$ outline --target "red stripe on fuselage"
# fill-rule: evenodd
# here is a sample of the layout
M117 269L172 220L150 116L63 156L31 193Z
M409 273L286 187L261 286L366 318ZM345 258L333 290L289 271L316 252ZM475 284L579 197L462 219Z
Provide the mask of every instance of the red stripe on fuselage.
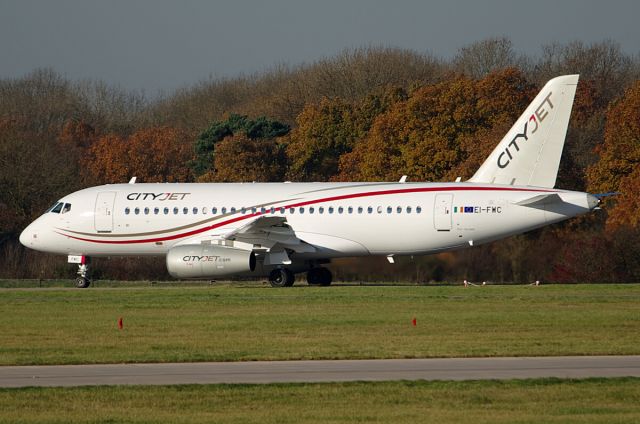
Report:
M372 196L400 194L440 191L511 191L534 192L554 192L557 190L516 188L502 187L450 187L444 188L440 187L426 188L400 189L342 195L301 202L284 206L275 207L276 209L285 208L285 209L305 206L314 204ZM263 215L262 211L240 216L231 219L184 233L168 236L149 239L133 240L97 240L78 237L58 232L58 234L66 236L70 238L82 241L105 244L128 244L151 243L163 241L169 241L194 235L240 221Z

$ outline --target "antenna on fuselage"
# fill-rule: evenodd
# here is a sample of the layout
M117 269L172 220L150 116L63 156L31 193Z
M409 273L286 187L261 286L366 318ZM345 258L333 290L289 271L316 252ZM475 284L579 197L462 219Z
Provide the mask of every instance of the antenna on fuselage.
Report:
M137 177L136 176L132 177L129 181L128 184L135 184L136 182Z

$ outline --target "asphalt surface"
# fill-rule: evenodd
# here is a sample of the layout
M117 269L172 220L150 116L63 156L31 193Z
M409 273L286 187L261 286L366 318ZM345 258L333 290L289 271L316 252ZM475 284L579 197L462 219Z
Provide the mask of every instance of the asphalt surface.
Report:
M469 380L492 379L520 379L550 377L571 378L640 376L640 356L582 356L578 357L524 357L374 360L217 362L199 363L124 364L44 366L0 366L0 387L115 385L162 385L185 384L249 383L324 382L410 380Z

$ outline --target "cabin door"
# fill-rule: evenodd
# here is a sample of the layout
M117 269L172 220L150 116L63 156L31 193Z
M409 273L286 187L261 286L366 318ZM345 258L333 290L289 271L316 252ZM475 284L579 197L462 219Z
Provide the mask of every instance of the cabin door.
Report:
M102 192L97 195L95 207L94 222L96 231L106 233L113 231L113 215L116 192Z
M453 194L437 194L435 199L434 208L434 226L437 231L450 231L452 227L452 206Z

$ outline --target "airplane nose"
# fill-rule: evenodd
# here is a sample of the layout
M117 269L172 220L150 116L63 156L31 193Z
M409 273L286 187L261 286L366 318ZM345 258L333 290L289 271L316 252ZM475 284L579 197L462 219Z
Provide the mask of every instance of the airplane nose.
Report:
M19 237L19 240L22 245L26 247L30 247L33 243L37 237L37 236L34 232L31 225L30 225L22 231Z

